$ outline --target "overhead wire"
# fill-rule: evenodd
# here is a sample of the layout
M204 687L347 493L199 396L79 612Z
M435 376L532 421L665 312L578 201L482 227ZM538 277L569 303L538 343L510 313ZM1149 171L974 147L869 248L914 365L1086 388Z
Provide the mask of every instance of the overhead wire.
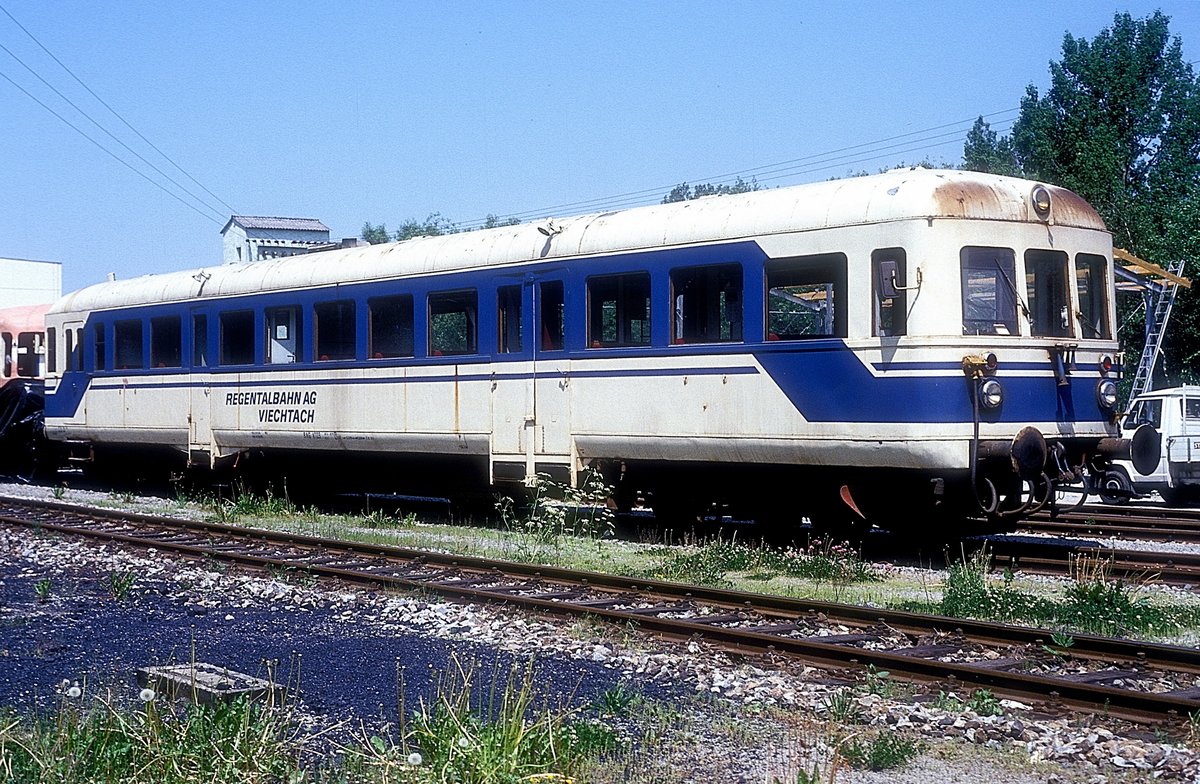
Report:
M136 128L89 86L17 19L0 3L0 10L44 52L94 98L140 139L197 186L232 213L238 212L224 200L214 193L156 145Z
M939 147L954 141L969 129L961 127L982 118L994 118L1020 111L1018 106L957 121L787 160L738 170L719 175L690 179L683 182L703 182L711 184L729 184L739 178L751 177L756 181L769 181L869 162L891 155ZM555 214L560 211L580 211L610 209L657 202L679 182L668 186L662 186L499 215L489 216L494 220L523 220ZM990 124L993 130L1005 130L1015 122L1015 117L1002 117ZM481 227L488 219L484 218L458 223L459 228ZM956 128L942 133L923 136L946 128ZM854 157L863 153L872 153L867 157ZM922 136L916 140L909 137Z
M0 77L7 81L47 111L108 155L141 177L202 217L221 226L222 222L205 213L134 166L124 159L114 153L38 98L2 71L0 71Z
M44 78L7 47L0 43L0 48L61 99L94 125L98 129L165 179L174 185L202 206L217 215L223 217L223 213L201 198L139 153L106 128L83 109Z

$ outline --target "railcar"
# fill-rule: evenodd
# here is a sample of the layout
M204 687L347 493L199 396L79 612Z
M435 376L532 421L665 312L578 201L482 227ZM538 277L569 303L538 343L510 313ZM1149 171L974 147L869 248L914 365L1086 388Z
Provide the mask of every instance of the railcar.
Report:
M50 304L11 307L0 309L0 472L28 475L34 466L41 436L43 404L43 379L46 367L45 316Z
M518 485L543 472L573 480L587 467L605 472L623 505L639 494L665 517L691 517L719 504L760 519L841 523L864 518L923 530L967 515L994 525L1037 509L1065 486L1087 492L1113 459L1157 452L1153 431L1128 439L1119 431L1111 237L1097 213L1077 195L1052 185L969 172L905 169L879 175L645 207L343 250L102 283L64 296L47 315L52 350L47 385L47 434L98 465L173 464L205 469L266 464L286 467L294 487L346 479L374 487Z

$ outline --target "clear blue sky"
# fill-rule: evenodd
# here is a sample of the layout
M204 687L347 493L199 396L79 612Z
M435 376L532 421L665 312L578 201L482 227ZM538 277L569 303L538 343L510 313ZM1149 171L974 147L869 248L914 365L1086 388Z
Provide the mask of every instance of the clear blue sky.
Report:
M1065 32L1091 38L1121 10L1142 18L1160 7L1200 69L1200 2L988 2L833 3L623 2L616 3L200 2L0 0L2 6L114 109L218 198L207 194L129 132L1 12L0 43L116 135L210 204L196 213L108 156L3 78L0 87L0 256L62 261L66 290L101 280L220 263L220 228L230 213L321 218L336 237L357 235L365 219L390 226L437 211L454 222L480 221L488 214L571 215L623 201L654 203L676 183L715 181L724 175L867 143L847 157L758 174L763 186L792 184L928 158L957 165L970 118L1016 107L1027 83L1045 88ZM173 187L73 110L2 49L0 71L171 191ZM959 121L958 126L895 140L893 150L869 143ZM1013 112L995 118L1002 131Z

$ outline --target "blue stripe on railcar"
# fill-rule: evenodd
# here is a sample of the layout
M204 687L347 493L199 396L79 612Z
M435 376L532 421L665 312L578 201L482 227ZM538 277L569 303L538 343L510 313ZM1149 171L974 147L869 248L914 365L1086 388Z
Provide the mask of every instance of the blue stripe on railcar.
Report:
M815 422L926 423L968 422L972 420L971 383L961 372L939 376L874 376L841 341L817 341L798 346L759 346L752 353L767 373L805 419ZM532 380L535 373L491 372L450 373L402 379L383 374L387 368L360 364L380 371L380 376L363 379L332 379L317 369L305 373L303 378L283 380L245 379L246 370L237 371L238 378L221 379L231 373L212 373L217 377L204 385L185 380L148 383L136 380L90 379L83 373L67 373L55 394L47 396L47 414L52 417L71 417L77 411L87 390L190 388L208 387L216 389L339 385L343 386L496 380ZM1005 401L998 412L983 412L985 421L1020 423L1037 422L1102 422L1106 420L1095 401L1095 377L1079 376L1060 386L1049 372L1043 376L997 376L1005 388ZM629 369L592 369L570 371L573 378L606 378L635 380L646 377L755 374L756 369L743 365ZM636 356L663 356L666 350L639 351ZM693 356L708 353L694 349ZM1049 371L1049 362L1040 367Z

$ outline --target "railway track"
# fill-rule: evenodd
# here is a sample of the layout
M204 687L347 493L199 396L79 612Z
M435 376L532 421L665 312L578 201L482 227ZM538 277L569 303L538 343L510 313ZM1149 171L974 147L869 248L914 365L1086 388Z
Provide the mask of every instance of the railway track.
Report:
M1107 573L1113 577L1140 582L1156 582L1185 587L1200 587L1200 554L1190 553L1149 551L1104 547L1085 542L1066 542L1034 538L985 537L982 541L986 544L992 557L992 568L1054 574L1070 574L1077 564L1088 562L1102 563Z
M1082 635L1075 636L1070 650L1054 648L1049 632L1030 628L763 595L319 538L280 532L77 507L52 502L0 499L0 523L172 552L189 559L211 559L263 569L293 570L368 586L423 590L461 600L497 602L564 615L589 615L678 639L699 637L743 654L785 655L833 669L874 667L911 680L990 689L996 693L1062 710L1081 709L1138 721L1178 720L1200 710L1200 653L1195 649Z
M1071 536L1099 536L1169 542L1200 542L1200 510L1144 506L1085 506L1076 511L1061 513L1052 517L1047 511L1020 523L1023 531Z

